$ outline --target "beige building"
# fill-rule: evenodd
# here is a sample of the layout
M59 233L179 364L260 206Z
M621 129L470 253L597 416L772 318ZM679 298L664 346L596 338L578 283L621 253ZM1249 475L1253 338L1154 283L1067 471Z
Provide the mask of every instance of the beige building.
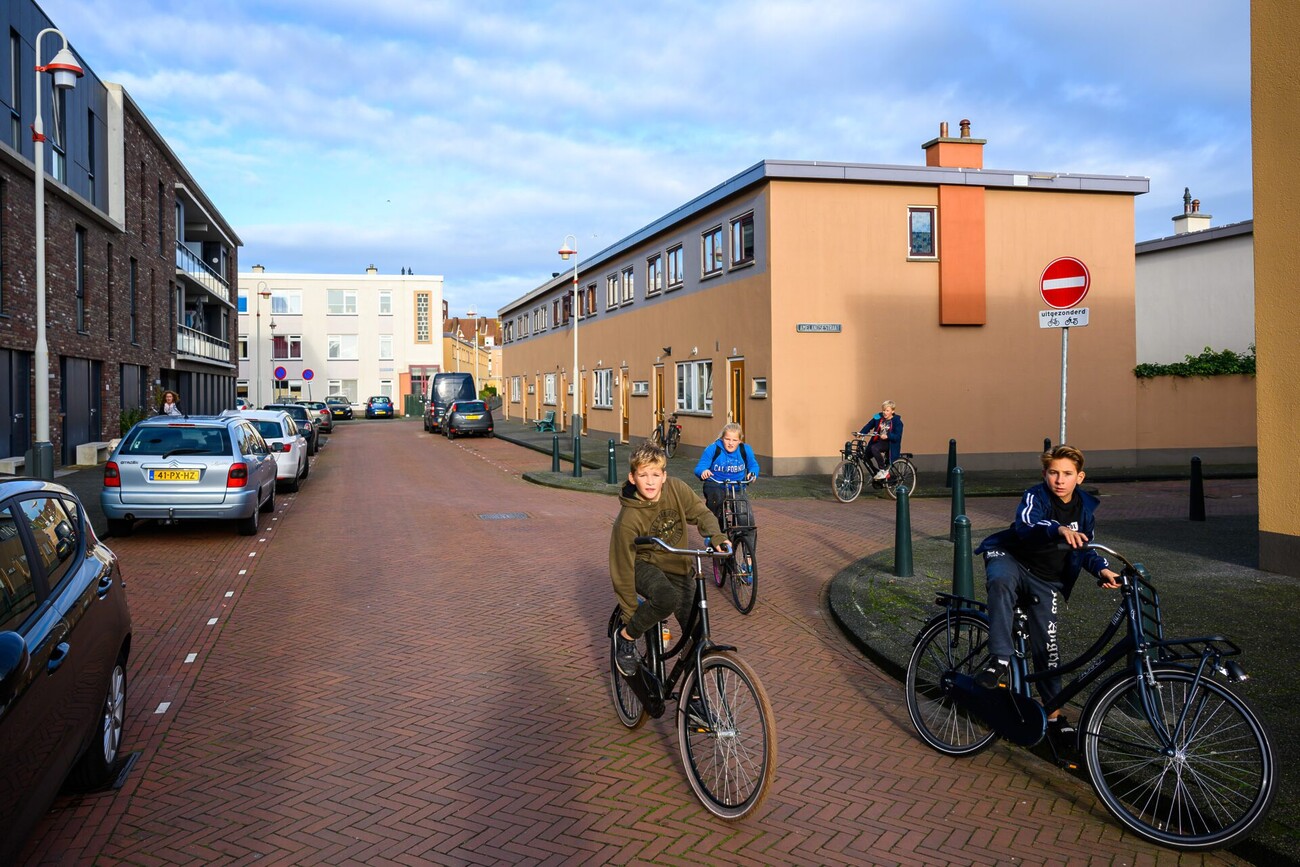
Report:
M1300 576L1300 530L1296 520L1300 499L1293 470L1300 432L1300 341L1296 335L1296 323L1300 317L1300 300L1295 277L1300 268L1300 201L1291 182L1295 158L1295 132L1300 126L1300 72L1294 60L1300 51L1300 5L1289 0L1252 0L1250 13L1251 35L1252 128L1255 247L1255 327L1257 351L1257 398L1258 406L1260 565L1266 570Z
M476 388L480 393L485 389L492 387L499 395L502 391L500 376L501 365L500 322L486 317L474 317L469 318L450 317L443 321L444 358L447 372L469 372L473 374Z
M322 398L330 394L345 394L356 404L373 395L389 395L402 411L406 394L423 394L424 384L443 364L443 344L440 330L443 286L442 276L382 275L372 266L362 274L275 274L255 265L251 271L239 274L239 365L238 394L261 406L275 399ZM286 374L283 380L273 378L278 368Z
M830 471L846 438L891 398L905 422L904 446L923 468L943 469L950 438L958 441L960 461L966 467L1032 467L1045 438L1057 441L1061 425L1062 331L1040 327L1040 282L1048 264L1061 257L1078 258L1089 270L1088 326L1069 329L1067 439L1084 447L1094 462L1116 465L1140 464L1135 365L1133 197L1149 189L1146 178L984 169L984 140L972 138L966 121L955 138L943 123L939 136L923 145L924 166L763 161L577 265L578 408L584 435L629 441L648 436L658 411L677 412L687 447L703 448L729 419L739 421L767 473ZM573 406L574 330L571 269L501 309L506 414L532 419L551 411L566 425Z

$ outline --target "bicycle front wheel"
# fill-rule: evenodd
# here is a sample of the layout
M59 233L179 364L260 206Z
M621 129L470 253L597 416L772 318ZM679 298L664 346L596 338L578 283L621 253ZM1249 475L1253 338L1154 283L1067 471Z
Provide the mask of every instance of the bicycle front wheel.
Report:
M949 756L968 756L980 752L992 743L996 735L993 729L953 696L953 681L956 676L971 678L986 666L988 659L988 626L984 619L969 613L956 613L949 618L935 620L919 635L906 672L905 694L908 713L920 737L934 749Z
M712 653L701 660L703 682L697 682L694 668L684 682L677 714L678 740L688 779L697 797L711 813L725 820L740 820L757 810L770 790L776 772L777 754L775 718L766 694L754 671L731 652Z
M673 457L680 441L680 432L675 426L671 426L668 431L664 445L665 453L669 458Z
M1220 684L1179 668L1167 667L1153 670L1154 683L1146 687L1161 733L1154 731L1143 709L1143 684L1134 675L1108 683L1090 706L1083 721L1085 759L1092 783L1104 805L1128 828L1143 838L1175 849L1200 850L1227 846L1242 839L1262 820L1275 794L1276 770L1268 735L1246 702Z
M615 710L621 723L630 730L640 727L648 716L642 703L633 690L628 680L618 669L615 659L615 631L622 627L622 617L620 608L616 605L609 624L609 686ZM637 640L638 649L644 657L646 638L643 636Z
M901 485L911 497L916 487L917 480L914 466L908 461L900 458L890 465L888 477L885 486L892 498L897 498L897 490Z
M861 492L863 485L863 474L861 468L855 460L843 460L835 469L832 475L832 490L838 500L845 503L852 502Z
M734 540L735 551L729 568L733 601L738 610L743 614L751 613L756 601L757 591L757 557L744 537L739 537Z

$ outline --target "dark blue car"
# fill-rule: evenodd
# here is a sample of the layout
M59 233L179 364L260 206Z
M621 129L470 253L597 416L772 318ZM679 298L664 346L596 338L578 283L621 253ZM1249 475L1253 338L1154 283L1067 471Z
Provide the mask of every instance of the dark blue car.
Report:
M390 397L381 395L370 397L366 404L365 413L365 418L391 418L396 416L395 408Z

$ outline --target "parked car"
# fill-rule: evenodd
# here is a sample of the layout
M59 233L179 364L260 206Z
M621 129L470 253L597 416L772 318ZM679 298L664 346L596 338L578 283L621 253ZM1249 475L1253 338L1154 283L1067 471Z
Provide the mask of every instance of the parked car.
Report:
M329 433L333 433L333 415L327 404L323 401L299 400L297 403L315 411L320 416L320 429L324 432Z
M224 416L156 416L135 424L110 454L105 466L100 501L111 535L124 536L131 534L136 520L153 518L169 522L185 519L210 518L233 520L240 535L254 535L258 528L258 512L272 512L278 464L264 438L243 414Z
M365 415L366 419L377 418L388 418L395 417L395 408L391 398L383 395L370 397L366 404Z
M334 419L352 420L353 416L353 411L349 397L341 395L332 395L326 397L325 402L329 407Z
M282 410L249 410L241 415L252 422L266 441L277 462L277 484L286 492L297 492L300 482L308 476L310 469L307 441L297 421Z
M32 828L46 812L65 781L82 791L106 784L116 772L125 719L126 675L133 628L117 557L95 537L81 502L66 486L24 478L0 482L0 768L5 782L0 787L0 863L14 863Z
M235 400L235 408L240 411L251 410L255 407L246 397L237 397Z
M440 422L440 426L449 440L457 436L474 435L481 435L490 437L494 435L494 425L492 412L483 400L459 400L450 404L446 413Z
M319 451L321 434L319 415L308 408L296 403L287 403L285 404L269 404L264 406L263 410L280 410L285 412L297 421L308 443L308 455L314 455Z
M424 429L429 432L440 432L442 419L451 403L458 400L472 400L477 398L472 374L465 372L436 373L430 382L429 391L426 397L426 404L424 418Z

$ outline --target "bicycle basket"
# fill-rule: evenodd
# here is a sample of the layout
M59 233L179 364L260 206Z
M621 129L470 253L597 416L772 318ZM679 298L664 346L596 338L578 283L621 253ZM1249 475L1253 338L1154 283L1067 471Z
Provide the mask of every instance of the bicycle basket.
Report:
M741 496L729 496L724 503L724 512L727 527L749 527L753 525L750 504L747 497Z
M1154 587L1146 578L1145 570L1138 564L1138 574L1134 579L1134 600L1142 630L1142 640L1148 644L1157 645L1164 640L1158 593Z
M861 459L865 458L866 452L866 442L861 439L854 439L846 442L842 452L843 457L847 460L854 459Z

